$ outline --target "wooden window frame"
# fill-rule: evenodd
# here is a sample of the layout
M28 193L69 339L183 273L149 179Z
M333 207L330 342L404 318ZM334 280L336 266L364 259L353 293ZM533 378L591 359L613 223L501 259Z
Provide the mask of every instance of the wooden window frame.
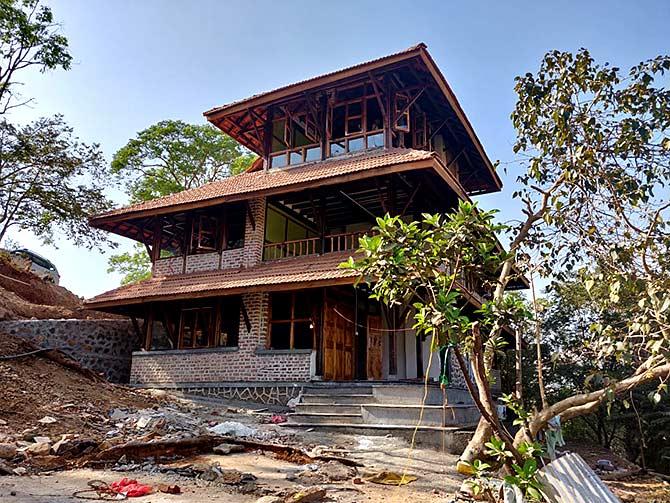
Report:
M274 159L284 157L284 164L274 169L280 169L301 164L308 162L307 157L308 150L319 149L319 161L322 157L321 146L321 141L318 137L318 128L307 112L299 112L294 114L286 113L281 117L273 119L273 122L284 121L284 137L283 141L287 148L271 152L269 156L270 160L270 169L272 169ZM295 135L294 130L296 124L294 118L300 119L305 126L305 137L310 139L310 134L314 135L315 142L298 147L294 146ZM296 162L291 162L291 158L292 154L300 154L300 160Z
M394 130L401 132L409 133L411 129L411 124L410 107L405 110L401 115L400 112L411 102L411 98L406 94L398 91L394 96L393 105L394 103L393 126ZM406 126L399 126L398 121L401 117L405 117ZM404 99L404 103L400 102Z
M279 319L275 320L273 317L273 294L270 294L268 305L268 330L266 342L266 349L284 350L288 350L292 351L296 350L295 345L295 323L310 323L312 332L312 345L311 350L315 350L315 343L317 327L316 322L317 317L315 311L317 311L317 307L313 305L312 316L305 318L295 318L296 294L304 292L275 292L275 294L285 294L289 293L291 296L291 310L289 319ZM275 324L290 324L289 335L289 348L272 348L272 326Z
M368 130L367 124L368 106L368 100L377 100L377 95L373 92L368 93L366 88L361 97L347 100L337 101L329 104L327 116L328 148L327 157L336 157L340 155L344 155L352 152L349 146L351 140L363 139L363 148L354 151L357 152L381 147L370 147L368 138L384 132L383 122L381 128ZM335 109L343 106L345 111L344 120L344 137L340 137L336 138L332 137L333 133L333 115ZM349 120L359 118L361 121L361 131L355 132L349 132ZM361 111L360 115L349 115L349 106L355 103L360 103ZM336 143L344 143L344 151L335 155L332 154L332 145ZM363 86L368 86L364 82Z
M224 302L219 299L213 305L197 306L180 306L179 313L177 343L176 349L183 350L214 348L234 348L239 347L239 339L240 333L238 328L237 341L237 346L230 346L216 345L220 338L222 317L227 314L223 312ZM202 318L201 313L205 311L209 311L209 318L208 327L209 333L206 345L198 345L195 335L196 330ZM185 312L195 312L193 326L191 329L191 343L188 347L184 344L185 328ZM238 311L236 319L239 324L242 310L242 299L240 298L238 304ZM149 338L147 345L151 342Z

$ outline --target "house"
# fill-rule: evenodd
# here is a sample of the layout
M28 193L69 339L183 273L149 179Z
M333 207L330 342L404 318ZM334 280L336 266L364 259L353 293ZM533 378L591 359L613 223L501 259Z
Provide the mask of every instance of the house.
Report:
M153 263L151 279L100 294L86 302L88 308L132 316L144 343L144 350L133 354L131 383L213 393L222 396L280 402L294 396L297 384L311 382L409 382L422 379L430 345L415 336L401 309L390 310L370 299L365 286L355 287L355 272L337 267L356 250L359 237L370 230L377 217L389 213L414 218L425 212L451 212L460 200L501 190L500 180L454 94L423 44L397 53L206 111L207 120L260 157L246 173L184 192L114 210L89 219L92 226L144 243ZM465 277L458 285L473 310L481 305L487 292ZM451 364L451 387L464 387L461 373ZM437 357L428 371L433 378L441 374Z

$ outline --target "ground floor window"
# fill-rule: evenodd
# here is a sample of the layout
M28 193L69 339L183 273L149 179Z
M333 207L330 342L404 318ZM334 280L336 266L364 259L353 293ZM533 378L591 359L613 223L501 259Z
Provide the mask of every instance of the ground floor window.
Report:
M146 347L153 350L188 349L215 347L238 347L239 333L242 305L241 297L237 296L218 298L205 301L158 304L151 306L148 317L151 321L148 330Z
M268 345L270 349L314 349L316 345L315 336L319 319L319 310L321 297L319 291L303 291L299 292L275 293L270 296L270 325Z

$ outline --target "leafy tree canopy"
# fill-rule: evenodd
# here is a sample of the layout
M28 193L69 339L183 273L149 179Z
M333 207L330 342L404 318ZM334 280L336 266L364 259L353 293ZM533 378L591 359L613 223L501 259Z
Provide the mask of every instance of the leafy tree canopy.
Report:
M112 172L119 175L125 180L128 194L132 202L145 201L203 185L239 173L248 167L255 158L234 140L209 124L196 125L174 120L164 120L140 132L115 154L111 166Z
M22 100L17 88L20 83L16 80L19 72L30 67L44 71L60 68L69 70L72 58L69 52L68 41L59 31L59 26L54 21L53 15L49 7L39 5L39 0L0 0L0 115L15 107L23 105L31 100Z
M149 200L196 187L240 173L247 169L256 157L231 138L210 125L195 125L173 120L164 120L140 132L115 154L110 168L125 184L131 203ZM149 277L151 264L143 246L135 246L134 251L110 257L108 272L116 271L123 274L122 284L132 283Z
M103 192L108 170L98 144L88 145L81 143L73 135L72 129L65 124L61 116L43 118L22 127L12 125L5 121L0 122L0 227L0 241L11 227L30 231L47 243L52 243L55 230L80 245L91 247L107 244L100 232L89 227L87 222L88 216L109 209L111 204Z
M518 464L523 460L522 443L534 439L552 417L559 416L565 421L588 413L639 386L655 383L654 400L661 400L670 371L670 236L668 229L668 182L670 178L670 92L664 72L670 71L670 55L642 62L624 73L618 68L596 63L585 49L575 54L557 51L547 53L537 72L516 78L517 103L511 119L517 131L515 150L520 156L519 189L513 195L521 201L524 219L509 226L510 248L506 255L490 248L491 238L486 236L495 229L492 221L478 221L481 243L465 241L456 254L444 237L470 233L469 226L454 227L455 222L466 221L472 209L462 204L448 220L425 214L416 231L430 230L421 243L413 238L413 226L389 233L390 227L403 224L388 216L378 223L378 236L360 240L364 259L348 265L359 269L364 279L376 278L371 288L386 303L415 299L417 333L458 333L456 355L466 352L472 362L475 383L469 383L483 418L461 460L470 463L485 450L484 444L493 434L503 441ZM588 326L594 355L631 365L629 374L603 382L599 388L583 393L578 391L533 413L524 412L515 404L523 425L511 443L509 433L500 425L491 395L488 373L503 327L520 321L529 312L504 292L515 275L515 265L528 275L537 273L560 278L579 270L578 278L587 293L596 288L608 292L599 302L595 321ZM466 292L458 287L459 280L477 271L466 258L471 257L486 270L497 272L490 278L479 278L493 287L478 316L458 308ZM626 316L603 316L609 310Z

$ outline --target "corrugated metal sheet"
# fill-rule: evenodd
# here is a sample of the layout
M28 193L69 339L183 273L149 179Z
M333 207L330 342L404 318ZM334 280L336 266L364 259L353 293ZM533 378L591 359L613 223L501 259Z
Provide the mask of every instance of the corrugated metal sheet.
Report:
M539 472L538 477L545 486L544 490L552 503L621 503L618 499L579 455L574 453L569 453L550 463Z

